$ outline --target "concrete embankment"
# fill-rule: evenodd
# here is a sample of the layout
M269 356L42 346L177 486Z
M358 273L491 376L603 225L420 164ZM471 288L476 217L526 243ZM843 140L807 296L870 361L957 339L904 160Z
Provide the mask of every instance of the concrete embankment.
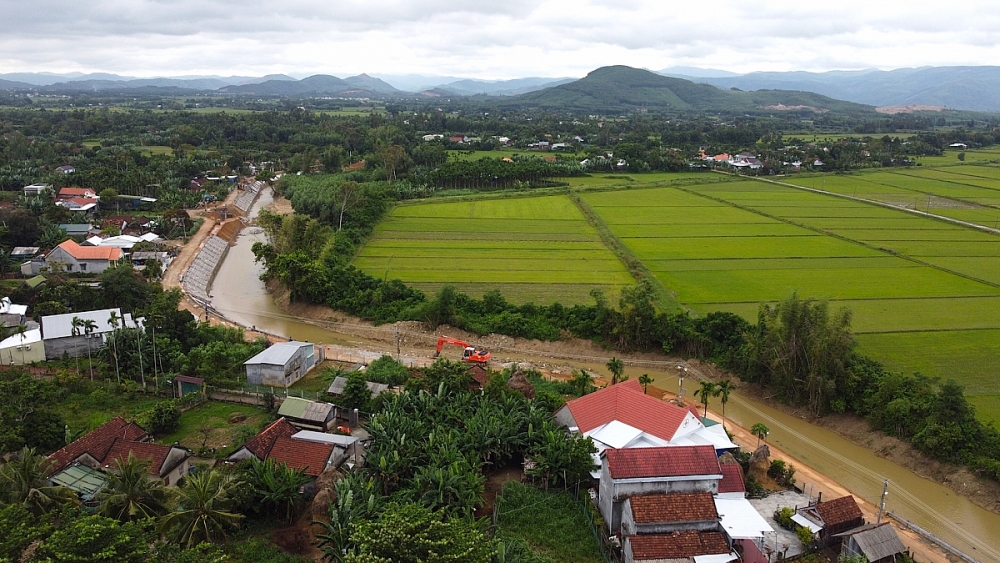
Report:
M182 282L184 290L192 299L203 305L209 301L209 288L218 269L229 248L229 244L224 240L212 234L207 239L189 268L183 275Z

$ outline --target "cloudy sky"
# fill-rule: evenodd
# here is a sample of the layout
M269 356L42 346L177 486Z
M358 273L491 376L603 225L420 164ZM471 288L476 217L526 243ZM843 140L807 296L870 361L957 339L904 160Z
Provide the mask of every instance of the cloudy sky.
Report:
M0 72L109 72L136 76L310 74L325 73L343 76L361 73L445 75L496 79L532 76L581 76L600 65L621 64L657 70L676 65L708 67L738 72L847 69L1000 64L1000 12L987 0L956 2L902 2L889 0L680 2L661 0L231 0L0 0Z

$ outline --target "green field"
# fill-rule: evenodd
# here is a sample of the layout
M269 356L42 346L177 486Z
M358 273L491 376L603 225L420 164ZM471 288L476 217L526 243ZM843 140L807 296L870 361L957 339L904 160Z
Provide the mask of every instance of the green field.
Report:
M760 304L777 302L797 291L800 296L828 299L833 307L849 307L862 351L899 370L958 380L985 420L1000 420L1000 234L947 221L954 218L992 228L1000 218L1000 167L977 164L955 165L780 178L781 182L859 198L863 201L812 192L787 185L708 174L609 175L572 179L574 190L606 226L683 305L700 314L726 309L754 321ZM395 209L357 259L357 265L374 276L398 278L432 292L448 282L474 295L497 288L513 302L589 302L588 291L598 285L609 291L634 281L567 196L542 197L407 205ZM926 216L872 202L914 209L940 217Z
M996 380L1000 367L1000 240L998 236L893 209L757 181L586 194L581 196L645 265L685 304L700 313L726 309L753 320L760 303L781 300L797 290L800 296L829 299L833 305L850 307L863 351L900 370L954 378L964 385L985 419L1000 420L1000 402L992 399L997 393ZM871 198L872 193L891 193L884 184L907 187L949 194L969 188L933 178L934 174L905 172L817 178L830 191Z
M435 292L447 283L475 296L499 288L511 302L562 303L567 305L590 302L589 292L596 287L611 292L634 281L616 256L603 245L595 229L589 225L575 204L566 195L399 206L378 226L372 239L359 253L354 265L374 276L401 280L429 292Z

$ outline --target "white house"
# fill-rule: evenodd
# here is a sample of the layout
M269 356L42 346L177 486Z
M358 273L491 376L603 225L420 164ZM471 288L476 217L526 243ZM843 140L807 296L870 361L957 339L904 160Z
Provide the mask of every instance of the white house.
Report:
M112 313L118 320L118 328L137 328L143 326L143 318L133 319L130 313L122 314L119 308L45 316L41 318L42 337L45 343L47 360L55 360L61 358L64 353L71 357L83 357L97 349L103 344L105 334L116 329L111 323ZM82 321L92 323L92 328L88 331L82 327L78 327L74 331L73 318L78 318Z
M32 329L20 334L15 334L0 342L0 363L7 365L25 365L45 361L45 350L40 329Z
M68 239L49 252L45 259L46 266L50 268L60 267L65 271L71 273L100 273L120 262L123 256L122 249L113 247L104 247L82 246Z

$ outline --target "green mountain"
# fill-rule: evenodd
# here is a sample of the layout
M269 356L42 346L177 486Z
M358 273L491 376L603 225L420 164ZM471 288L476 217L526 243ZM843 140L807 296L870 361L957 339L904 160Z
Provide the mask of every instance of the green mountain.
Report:
M735 90L723 90L713 86L682 79L664 76L649 71L623 66L612 66L596 69L580 80L513 97L508 104L539 108L593 111L630 111L640 109L685 112L689 111L763 113L787 112L869 114L875 112L873 107L834 99L808 92L769 90L746 92Z

